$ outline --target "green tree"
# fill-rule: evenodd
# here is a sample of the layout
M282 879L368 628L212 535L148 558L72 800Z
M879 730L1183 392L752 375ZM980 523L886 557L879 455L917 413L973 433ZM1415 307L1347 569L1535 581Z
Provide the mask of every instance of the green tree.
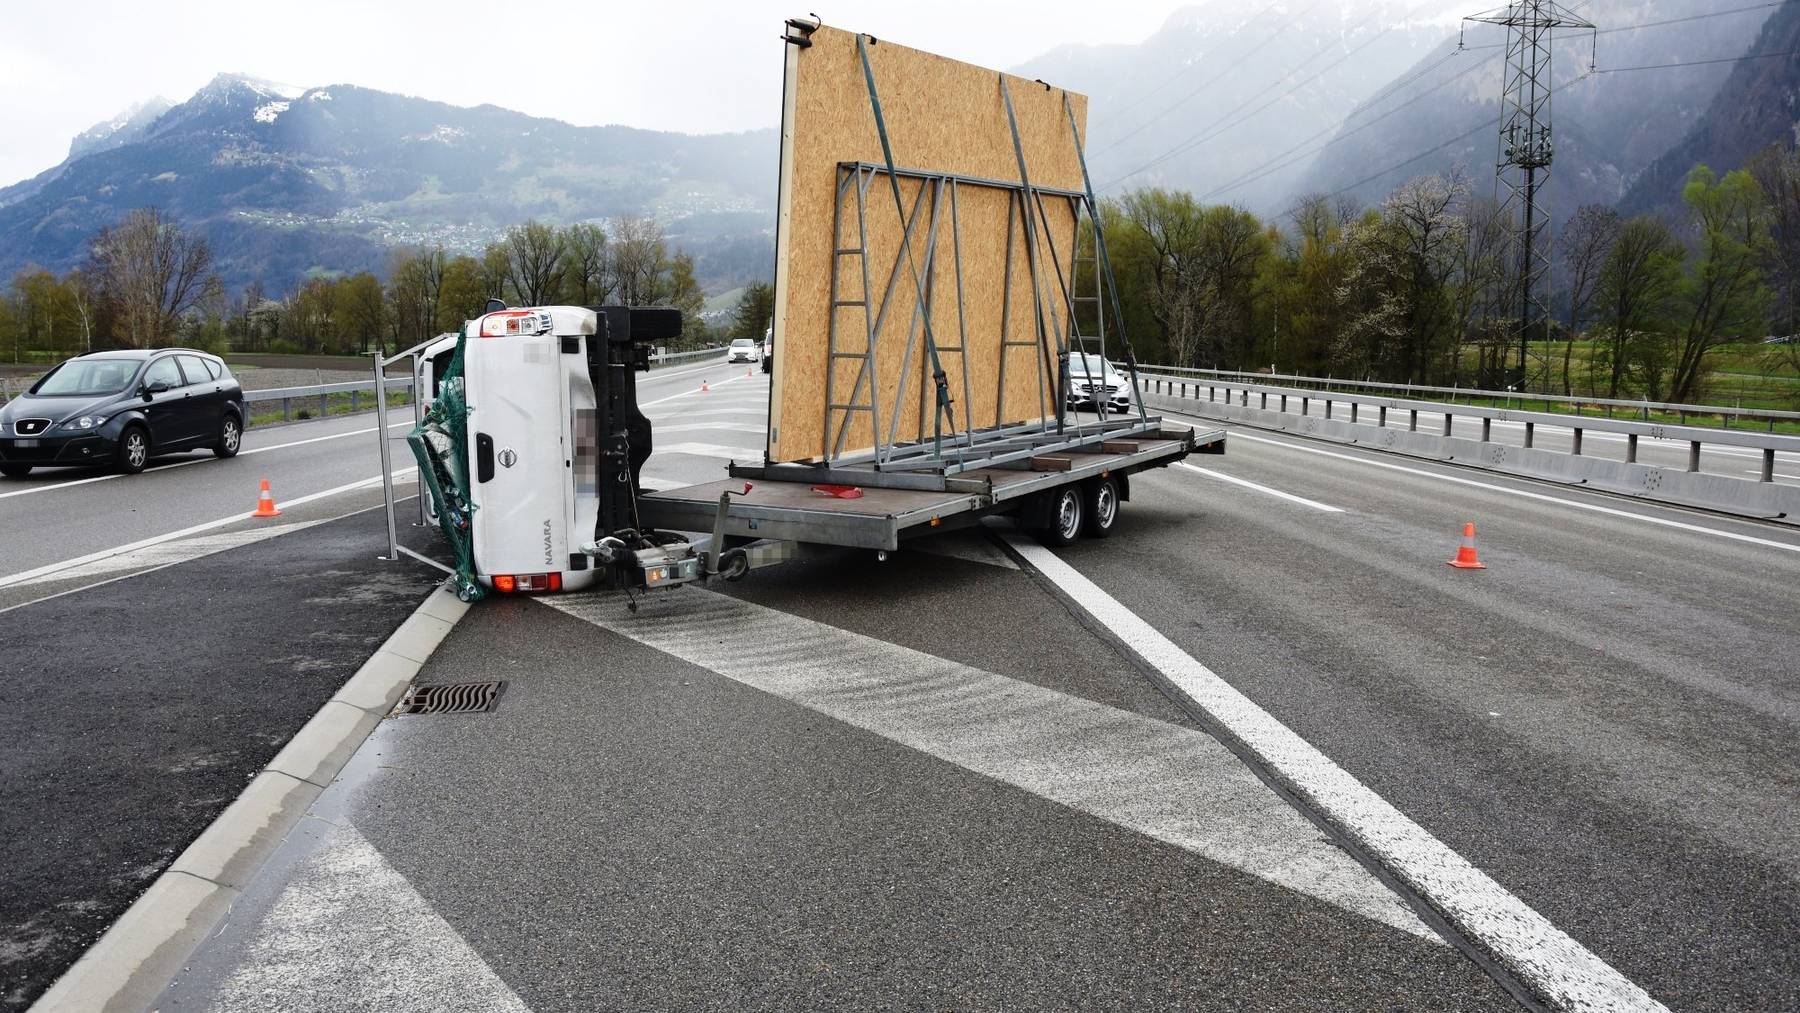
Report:
M773 285L760 282L754 282L746 287L734 313L731 333L732 337L761 339L773 318L775 301Z
M563 258L562 281L563 300L578 306L594 306L604 304L610 296L614 285L610 269L606 231L599 224L583 222L570 225L562 232Z
M1769 294L1763 282L1763 267L1772 257L1767 201L1751 173L1740 169L1719 178L1703 164L1691 172L1682 192L1698 233L1698 259L1683 288L1686 322L1677 335L1669 397L1676 401L1691 401L1707 369L1707 358L1716 347L1760 332Z
M1660 357L1646 352L1665 332L1670 304L1681 280L1681 265L1685 251L1667 224L1655 216L1639 215L1622 224L1598 277L1596 295L1598 310L1596 317L1609 336L1602 356L1610 371L1607 397L1616 398L1633 357L1654 362Z
M501 246L505 259L505 272L508 284L522 306L540 306L554 303L563 272L564 235L551 226L533 220L509 230Z
M335 282L333 298L334 330L343 342L338 351L365 353L373 346L379 346L388 330L386 326L387 306L381 283L372 273L362 272Z
M437 314L433 334L460 331L465 322L480 315L485 308L488 296L480 263L475 258L464 255L449 260L443 273Z

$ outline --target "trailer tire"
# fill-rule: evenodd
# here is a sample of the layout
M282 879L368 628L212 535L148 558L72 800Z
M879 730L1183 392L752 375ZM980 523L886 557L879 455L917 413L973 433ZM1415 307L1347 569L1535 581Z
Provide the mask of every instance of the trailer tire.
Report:
M1073 544L1080 536L1084 528L1085 497L1081 488L1073 484L1049 493L1045 521L1038 533L1041 540L1051 547L1061 547Z
M720 575L727 581L734 582L741 580L747 575L750 569L750 563L746 551L741 548L732 548L721 553L718 566Z
M1084 484L1083 533L1092 538L1106 538L1116 525L1121 507L1121 499L1119 487L1111 477L1092 480Z

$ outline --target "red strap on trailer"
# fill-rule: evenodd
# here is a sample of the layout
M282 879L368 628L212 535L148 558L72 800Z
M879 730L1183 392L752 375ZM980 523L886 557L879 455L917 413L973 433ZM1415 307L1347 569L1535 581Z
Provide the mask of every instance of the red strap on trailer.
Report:
M848 485L826 484L818 484L812 486L813 491L829 496L842 499L853 499L862 498L864 494L862 488Z

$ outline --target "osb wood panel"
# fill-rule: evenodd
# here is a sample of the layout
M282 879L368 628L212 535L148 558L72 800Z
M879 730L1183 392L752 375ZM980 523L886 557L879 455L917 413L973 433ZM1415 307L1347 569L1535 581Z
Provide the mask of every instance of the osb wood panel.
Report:
M826 434L827 368L835 370L832 399L849 402L859 366L856 360L827 361L833 249L859 246L853 200L845 204L841 241L832 235L840 161L883 162L853 33L821 26L808 48L789 51L785 86L781 226L777 273L776 366L769 458L776 461L811 460L834 451L838 413ZM954 218L950 188L929 187L911 243L912 260L929 288L932 330L949 381L957 428L1040 417L1053 407L1047 379L1033 348L1008 347L1004 392L999 388L1002 341L1037 341L1023 224L1006 191L965 184L956 187ZM898 167L1018 182L1019 172L997 72L881 41L870 46L870 58ZM885 173L868 181L865 203L868 240L869 315L875 317L893 276L893 296L878 340L876 398L884 442L930 436L933 393L913 277L899 260L904 226ZM1035 186L1081 190L1080 165L1060 90L1011 76L1007 78L1030 177ZM1064 276L1073 279L1073 209L1062 197L1045 197L1044 207ZM1037 223L1041 297L1066 326L1045 224ZM854 306L837 308L841 351L863 349L864 311ZM840 300L864 298L859 257L840 258ZM867 413L855 413L842 453L866 451L875 444ZM922 182L902 179L902 202L911 216ZM1085 131L1086 98L1068 94L1077 125ZM958 314L955 256L961 250L962 304ZM1008 231L1012 233L1010 300L1006 283Z

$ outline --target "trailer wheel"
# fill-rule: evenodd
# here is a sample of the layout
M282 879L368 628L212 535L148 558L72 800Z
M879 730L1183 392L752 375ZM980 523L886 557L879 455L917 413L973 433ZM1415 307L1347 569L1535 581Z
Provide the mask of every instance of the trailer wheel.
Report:
M747 553L741 548L731 548L721 554L719 562L719 573L728 581L735 582L740 580L747 575L750 569L750 564Z
M1040 538L1047 544L1056 548L1073 544L1082 533L1085 513L1083 496L1080 487L1069 485L1049 494L1051 498L1047 515L1047 523L1039 530Z
M1091 538L1106 538L1117 524L1121 503L1118 485L1111 477L1094 480L1084 484L1085 495L1083 533Z

